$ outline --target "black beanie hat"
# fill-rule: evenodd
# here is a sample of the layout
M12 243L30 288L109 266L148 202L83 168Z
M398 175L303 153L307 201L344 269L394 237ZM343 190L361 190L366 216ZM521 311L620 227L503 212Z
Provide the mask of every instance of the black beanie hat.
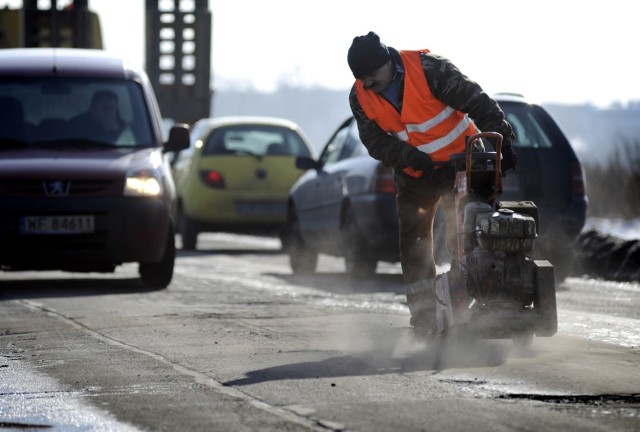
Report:
M358 78L371 73L383 66L387 62L391 60L391 56L386 46L382 44L378 35L371 31L367 35L355 37L348 52L348 63L354 77Z

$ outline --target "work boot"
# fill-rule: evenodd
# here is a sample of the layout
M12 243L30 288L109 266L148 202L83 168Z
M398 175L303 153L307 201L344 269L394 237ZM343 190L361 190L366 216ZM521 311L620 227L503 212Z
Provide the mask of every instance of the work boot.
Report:
M414 335L420 339L425 339L429 340L437 338L436 322L432 314L424 313L410 318L410 324L412 327L412 331Z
M431 278L424 279L405 285L408 306L411 314L410 325L414 327L415 332L428 337L435 336L436 330L436 305L435 280Z

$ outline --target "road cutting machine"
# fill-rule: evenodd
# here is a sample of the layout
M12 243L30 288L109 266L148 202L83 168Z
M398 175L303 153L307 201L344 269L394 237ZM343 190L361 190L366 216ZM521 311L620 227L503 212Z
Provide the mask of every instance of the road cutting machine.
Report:
M512 339L518 346L529 346L535 337L551 337L557 332L557 317L554 269L549 260L537 260L532 258L537 235L538 213L535 203L531 201L498 201L502 191L501 151L503 135L493 132L484 132L466 138L466 152L452 155L450 162L455 168L456 251L452 251L451 269L436 280L438 333L445 334L455 328L470 336L485 339ZM484 139L494 143L495 152L483 152L473 151L478 141Z

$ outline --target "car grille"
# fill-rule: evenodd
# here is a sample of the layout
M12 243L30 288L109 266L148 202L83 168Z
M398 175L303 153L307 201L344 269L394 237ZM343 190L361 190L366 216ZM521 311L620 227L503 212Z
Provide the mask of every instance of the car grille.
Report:
M8 180L0 180L0 196L28 197L61 196L71 197L88 196L122 195L123 185L122 181L110 180L79 180L63 181L62 195L58 195L47 193L47 185L53 182L47 180L21 179L12 179Z

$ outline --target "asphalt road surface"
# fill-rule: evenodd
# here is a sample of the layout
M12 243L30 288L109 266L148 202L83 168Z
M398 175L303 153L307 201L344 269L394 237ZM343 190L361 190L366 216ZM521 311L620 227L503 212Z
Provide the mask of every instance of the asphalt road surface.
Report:
M559 333L551 338L536 338L529 349L517 349L511 340L483 340L437 344L417 340L410 331L398 265L379 264L377 277L355 282L345 276L343 260L322 256L318 273L307 277L293 276L277 239L223 234L201 235L198 252L179 252L174 280L166 290L147 291L137 282L135 265L120 266L115 274L75 274L56 272L0 272L0 430L95 431L447 431L640 431L640 285L571 277L558 286Z

